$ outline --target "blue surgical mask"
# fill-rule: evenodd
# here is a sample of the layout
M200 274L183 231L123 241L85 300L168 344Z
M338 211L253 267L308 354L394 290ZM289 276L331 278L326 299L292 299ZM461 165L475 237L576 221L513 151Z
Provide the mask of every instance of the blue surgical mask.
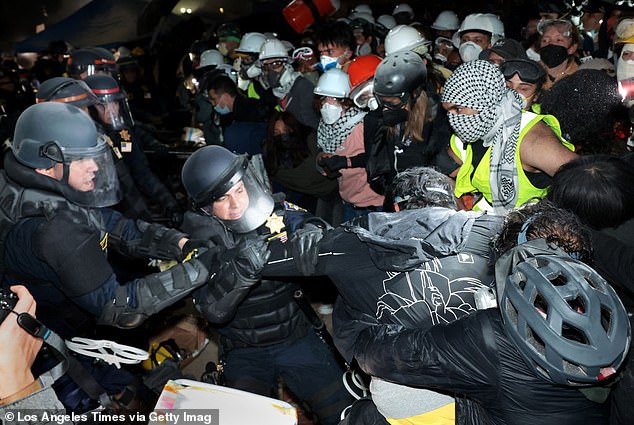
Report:
M230 113L231 112L228 106L226 105L225 105L222 107L218 106L220 105L216 105L215 104L214 109L218 114L222 115L226 115Z

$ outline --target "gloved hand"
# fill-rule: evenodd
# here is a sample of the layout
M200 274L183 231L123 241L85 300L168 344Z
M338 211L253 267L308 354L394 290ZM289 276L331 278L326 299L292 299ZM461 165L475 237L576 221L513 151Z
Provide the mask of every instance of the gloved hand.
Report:
M207 249L213 246L208 240L196 239L188 239L186 243L183 245L182 252L182 256L178 261L184 261L193 255L195 257L198 252L192 252L199 250L202 254L203 248Z
M323 220L315 217L310 219L304 223L302 227L294 232L290 239L292 255L296 266L301 273L306 276L312 275L318 262L319 246L319 242L323 237L325 231L332 228L330 225Z
M347 159L345 156L333 155L335 156L325 157L321 159L322 166L327 169L330 173L334 173L344 168L347 168Z
M229 260L234 270L242 279L248 283L254 283L259 281L262 270L266 264L271 254L266 238L251 238L241 242L235 247L226 252L225 258Z

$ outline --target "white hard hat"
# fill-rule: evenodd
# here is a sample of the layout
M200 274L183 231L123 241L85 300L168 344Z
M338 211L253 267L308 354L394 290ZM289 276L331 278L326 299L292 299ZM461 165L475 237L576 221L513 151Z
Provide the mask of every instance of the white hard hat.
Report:
M392 13L393 16L399 13L408 13L410 19L414 19L414 12L412 8L409 4L405 3L401 3L396 6L395 7Z
M350 15L349 16L349 20L359 19L363 20L371 24L372 24L376 23L374 18L370 13L364 12L358 12Z
M328 96L338 98L345 98L349 95L350 89L350 81L347 73L337 68L333 68L328 70L322 74L314 90L314 94L321 96Z
M238 53L259 54L261 46L267 40L264 34L257 32L249 32L244 35L241 39L240 44L234 51Z
M359 4L353 8L350 12L350 15L355 14L362 13L366 13L370 15L372 15L372 10L369 5L365 4Z
M268 59L277 58L284 58L289 59L289 54L286 45L281 41L277 39L268 39L261 46L258 59L261 61Z
M385 49L385 54L388 55L397 52L411 51L414 48L426 43L429 44L429 43L420 32L413 27L408 25L397 25L389 31L386 37L384 45Z
M396 22L393 16L384 14L384 15L379 16L377 19L377 23L383 25L386 29L390 30L396 26Z
M503 33L503 25L495 15L479 13L475 13L466 16L462 22L458 30L453 37L453 42L456 47L460 47L460 39L462 34L471 31L488 32L491 36L491 44L494 44L500 36L498 32L501 30ZM497 20L499 24L495 23Z
M432 29L448 31L453 31L458 30L460 24L459 19L455 12L448 10L440 12L433 24L431 26Z
M213 65L218 66L224 63L224 58L222 54L218 50L214 49L206 50L201 54L199 65L200 68Z
M493 35L498 38L505 38L505 31L503 23L497 15L490 13L486 13L482 16L489 20L490 24L493 29ZM492 40L492 44L495 43L496 40Z

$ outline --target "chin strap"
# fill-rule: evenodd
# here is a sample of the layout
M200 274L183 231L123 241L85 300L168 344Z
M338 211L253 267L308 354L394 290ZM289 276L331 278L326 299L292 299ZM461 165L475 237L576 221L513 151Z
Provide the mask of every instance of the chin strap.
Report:
M128 346L107 340L96 340L78 337L74 337L69 341L65 341L66 347L72 351L85 356L100 359L120 369L121 363L128 364L137 364L148 358L149 354L145 351L134 347Z

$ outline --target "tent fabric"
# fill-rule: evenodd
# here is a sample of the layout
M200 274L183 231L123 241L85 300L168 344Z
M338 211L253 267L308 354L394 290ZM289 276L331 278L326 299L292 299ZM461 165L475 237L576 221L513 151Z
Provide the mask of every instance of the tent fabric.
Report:
M17 43L13 46L17 52L35 52L48 49L49 42L57 40L65 40L74 47L95 46L100 46L130 41L138 38L137 33L137 19L151 0L93 0L73 14L43 31Z

